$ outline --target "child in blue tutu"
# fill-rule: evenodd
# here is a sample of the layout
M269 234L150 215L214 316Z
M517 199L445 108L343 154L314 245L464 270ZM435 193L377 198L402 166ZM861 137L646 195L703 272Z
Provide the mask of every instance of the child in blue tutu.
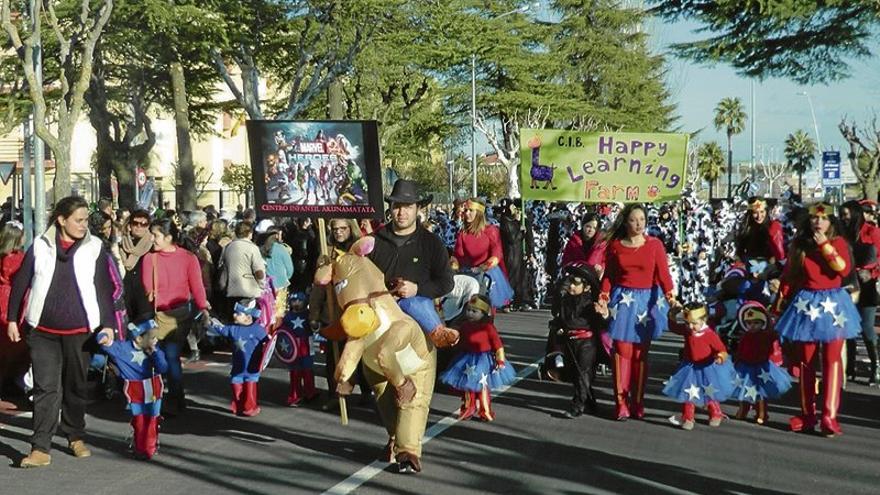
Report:
M685 430L693 430L695 407L699 405L708 409L710 419L709 425L715 427L719 426L724 416L719 403L730 397L734 389L735 370L729 360L726 348L712 328L707 325L708 309L704 303L692 303L685 306L684 315L685 323L671 321L670 329L674 332L685 336L685 343L681 363L662 391L665 395L683 403L683 410L681 427Z
M736 384L733 396L741 402L736 418L741 420L746 418L751 407L754 406L756 411L755 422L761 426L768 421L767 400L779 398L792 387L791 378L787 372L779 366L782 364L782 353L778 335L771 327L768 310L758 301L747 301L738 309L737 318L740 326L745 332L738 345L735 358Z
M458 344L462 351L453 360L449 367L440 377L441 382L457 390L462 392L462 405L459 411L459 419L468 419L476 415L484 421L491 421L495 419L494 413L491 408L491 392L512 383L516 377L513 368L506 360L503 345L497 330L493 323L492 309L488 298L482 295L474 295L470 300L466 309L466 321L462 323L460 330L461 338Z

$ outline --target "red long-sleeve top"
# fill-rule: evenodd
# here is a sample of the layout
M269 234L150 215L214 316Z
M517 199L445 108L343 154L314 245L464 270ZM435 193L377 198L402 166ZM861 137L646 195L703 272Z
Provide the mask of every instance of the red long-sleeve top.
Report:
M769 241L769 246L773 257L778 261L784 261L786 258L786 253L784 247L784 238L783 227L781 223L775 220L770 222L768 229L770 238Z
M158 258L156 276L158 288L156 302L157 310L166 311L186 303L192 299L199 310L207 309L208 305L199 262L196 256L183 248L178 247L175 251L167 252L151 252L144 256L141 273L143 286L147 294L151 294L153 290L153 261Z
M0 257L0 324L2 324L4 330L8 322L8 308L13 279L20 268L26 254L21 250L14 250Z
M619 239L609 243L606 256L606 269L602 280L601 293L608 294L613 286L621 286L634 289L646 289L659 284L665 295L673 291L673 283L669 270L667 256L662 242L655 237L645 236L645 244L635 248L624 246Z
M843 277L847 275L852 268L849 246L846 240L839 236L830 240L805 254L803 261L803 276L801 281L792 281L790 274L794 261L790 258L789 262L786 266L782 277L781 290L782 298L786 298L795 291L800 289L817 290L822 290L838 288L842 286ZM844 266L836 270L832 266L832 259L821 252L826 243L832 246L837 253L833 253L843 261Z
M726 347L712 328L705 326L699 333L695 333L690 330L686 324L676 322L669 325L672 332L685 336L685 344L682 358L693 363L701 363L711 359L715 359L720 353L727 353Z
M877 253L880 254L880 228L872 224L864 222L861 227L858 236L858 242L862 244L873 245ZM872 277L880 277L880 261L876 260L861 266L857 266L854 268L861 270L870 270Z
M605 253L607 249L607 242L598 234L585 246L581 232L576 232L569 240L564 248L561 263L562 266L573 264L585 264L590 267L597 265L605 266Z
M463 322L460 328L460 338L459 347L463 352L474 353L479 353L493 351L503 347L503 344L496 328L492 322Z
M454 256L456 260L461 268L477 267L482 265L492 257L496 258L501 269L506 274L506 268L504 264L504 260L499 228L493 225L487 225L480 233L476 234L469 233L465 230L460 231L455 243L454 252Z
M736 361L752 365L757 365L769 361L781 366L783 359L782 352L777 333L772 330L764 330L766 331L747 332L743 335L736 349Z

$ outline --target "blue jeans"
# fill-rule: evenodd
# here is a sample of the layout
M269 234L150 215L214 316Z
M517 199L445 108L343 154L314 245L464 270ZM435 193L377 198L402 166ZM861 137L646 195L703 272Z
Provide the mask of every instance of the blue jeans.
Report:
M183 397L183 374L180 359L182 344L172 335L160 342L160 347L165 353L168 364L168 369L166 376L169 395L173 395L178 394Z
M858 307L861 318L861 324L862 336L865 343L877 343L877 336L874 329L875 319L877 308L876 306L869 306L865 307Z
M442 322L438 314L432 299L422 296L415 296L408 298L402 298L397 302L402 311L413 318L420 326L425 334L429 334Z

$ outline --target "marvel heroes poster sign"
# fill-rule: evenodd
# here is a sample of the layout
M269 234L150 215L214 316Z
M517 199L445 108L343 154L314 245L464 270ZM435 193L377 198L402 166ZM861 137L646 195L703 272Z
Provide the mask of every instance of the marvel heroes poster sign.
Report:
M255 207L263 215L323 217L376 218L382 216L383 206L377 123L373 121L251 121L246 122L253 175Z

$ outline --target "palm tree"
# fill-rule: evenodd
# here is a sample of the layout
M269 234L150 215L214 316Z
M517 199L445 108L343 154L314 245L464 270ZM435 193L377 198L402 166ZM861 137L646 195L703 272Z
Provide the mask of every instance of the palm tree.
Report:
M724 171L724 159L723 152L719 144L715 141L704 143L698 148L697 152L698 170L701 177L709 183L709 200L713 199L713 194L715 182Z
M732 194L732 137L744 131L747 117L740 97L732 98L727 97L721 100L715 109L714 125L717 130L726 130L728 145L728 190L727 195L729 199Z
M802 191L802 180L804 172L810 167L817 151L817 147L815 141L811 138L809 134L802 130L799 130L792 134L789 134L785 141L784 155L791 169L798 173L798 194L801 195Z

